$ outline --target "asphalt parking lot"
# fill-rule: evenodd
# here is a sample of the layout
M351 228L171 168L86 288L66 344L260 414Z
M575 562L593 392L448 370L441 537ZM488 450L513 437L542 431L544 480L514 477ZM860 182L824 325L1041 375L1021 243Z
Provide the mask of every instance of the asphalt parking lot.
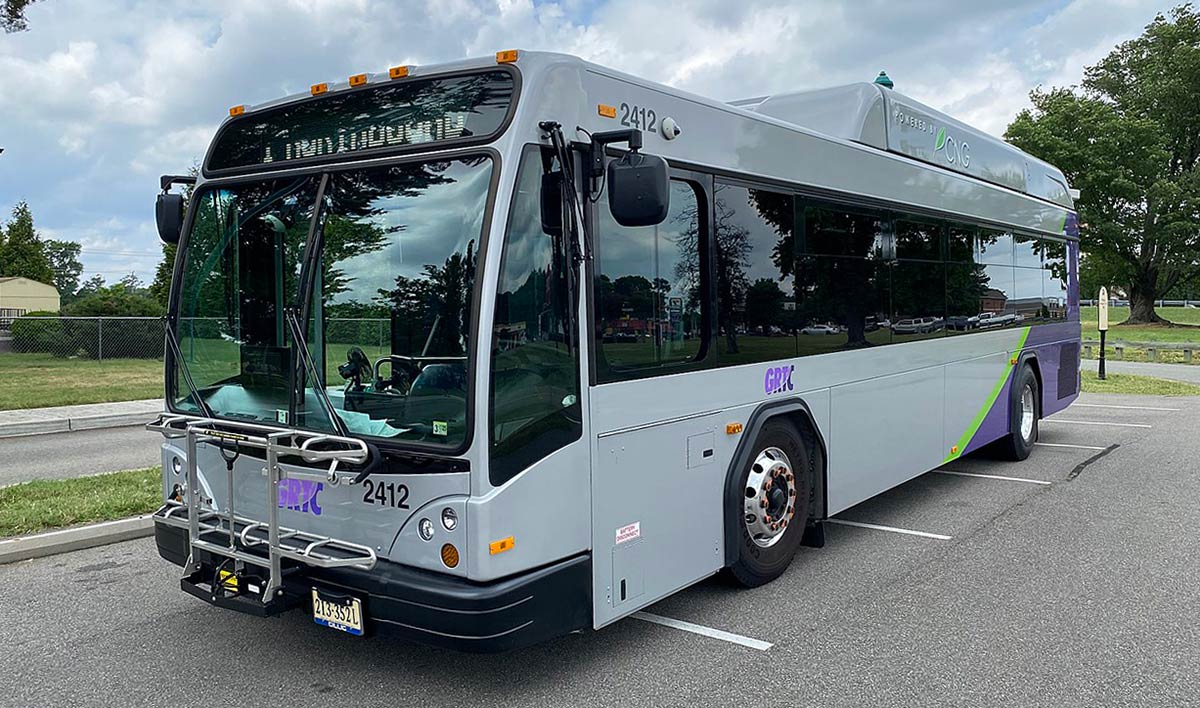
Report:
M1200 480L1199 399L1085 395L1078 404L1042 424L1039 447L1024 464L965 458L845 512L838 520L871 526L828 524L825 549L802 549L786 576L753 592L711 578L646 610L686 629L630 618L598 632L570 636L514 655L476 656L429 649L386 638L354 639L317 626L299 612L266 621L212 608L178 591L178 569L157 558L149 539L0 567L0 645L6 669L0 673L0 706L286 705L291 706L501 705L590 706L659 705L975 705L998 706L1186 705L1200 701Z

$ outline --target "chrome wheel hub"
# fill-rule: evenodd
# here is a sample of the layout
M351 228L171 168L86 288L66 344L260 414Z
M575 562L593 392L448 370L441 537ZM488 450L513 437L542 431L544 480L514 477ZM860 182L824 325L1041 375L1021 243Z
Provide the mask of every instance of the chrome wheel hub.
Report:
M1033 429L1036 411L1032 386L1027 385L1022 389L1021 402L1020 433L1023 440L1028 443L1032 442Z
M744 491L744 522L749 535L756 545L764 548L772 546L783 536L787 526L794 516L797 492L795 475L788 458L779 448L770 447L761 451L753 461Z

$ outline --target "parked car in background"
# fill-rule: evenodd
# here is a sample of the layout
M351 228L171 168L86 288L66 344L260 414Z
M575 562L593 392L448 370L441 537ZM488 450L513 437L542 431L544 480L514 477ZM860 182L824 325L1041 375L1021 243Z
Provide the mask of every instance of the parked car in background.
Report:
M840 333L841 329L837 325L829 324L812 324L805 327L800 330L801 334L808 335L831 335Z
M937 331L945 327L942 318L928 317L920 318L908 318L900 320L891 326L893 334L908 334L927 333Z

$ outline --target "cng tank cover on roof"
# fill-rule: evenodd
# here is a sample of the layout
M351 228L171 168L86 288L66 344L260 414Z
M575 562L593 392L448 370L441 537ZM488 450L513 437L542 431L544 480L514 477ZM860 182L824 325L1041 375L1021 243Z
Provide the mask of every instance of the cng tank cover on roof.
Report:
M1068 208L1072 207L1065 178L1059 170L1011 145L878 83L858 83L839 87L781 94L743 101L734 101L734 105L827 135L848 140L902 155L1012 189Z

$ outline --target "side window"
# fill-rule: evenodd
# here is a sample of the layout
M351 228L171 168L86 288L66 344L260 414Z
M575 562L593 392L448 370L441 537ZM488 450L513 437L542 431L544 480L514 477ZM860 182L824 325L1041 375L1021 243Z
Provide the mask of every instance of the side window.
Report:
M943 228L940 223L901 219L895 221L896 260L892 268L892 310L890 319L893 342L898 343L943 336L946 327L945 266L942 261L941 246Z
M703 201L695 184L675 179L671 184L670 210L664 222L656 226L631 228L617 225L604 200L597 207L595 310L598 379L602 383L663 373L673 373L704 356L706 336L702 325L702 307L705 295L701 248L707 217L702 208Z
M795 309L796 297L795 282L794 201L790 194L718 183L715 189L715 262L718 310L718 331L717 348L719 365L734 365L795 357L797 353Z
M987 289L986 266L975 262L975 246L978 230L974 227L957 224L949 224L947 231L946 299L946 335L964 334L979 328L983 300Z
M891 267L883 258L883 247L888 223L880 214L865 210L852 211L842 207L797 200L796 230L802 243L796 269L796 314L799 327L798 342L799 354L803 356L892 343L889 319L891 308Z
M1067 316L1067 243L1047 238L1042 240L1043 254L1043 302L1046 318L1053 321L1065 320Z
M1014 240L1014 283L1012 303L1012 310L1015 316L1015 324L1025 325L1038 323L1047 319L1042 299L1043 295L1042 290L1044 275L1042 268L1040 241L1035 236L1017 235Z
M976 246L976 261L981 267L980 271L982 291L977 326L981 329L993 329L1017 325L1014 287L1013 258L1013 236L1007 232L986 228L980 230Z
M557 239L543 232L540 208L541 175L558 167L549 154L530 148L522 159L502 257L491 341L490 434L490 482L498 486L548 454L580 437L579 368L571 323L566 275L570 262Z

